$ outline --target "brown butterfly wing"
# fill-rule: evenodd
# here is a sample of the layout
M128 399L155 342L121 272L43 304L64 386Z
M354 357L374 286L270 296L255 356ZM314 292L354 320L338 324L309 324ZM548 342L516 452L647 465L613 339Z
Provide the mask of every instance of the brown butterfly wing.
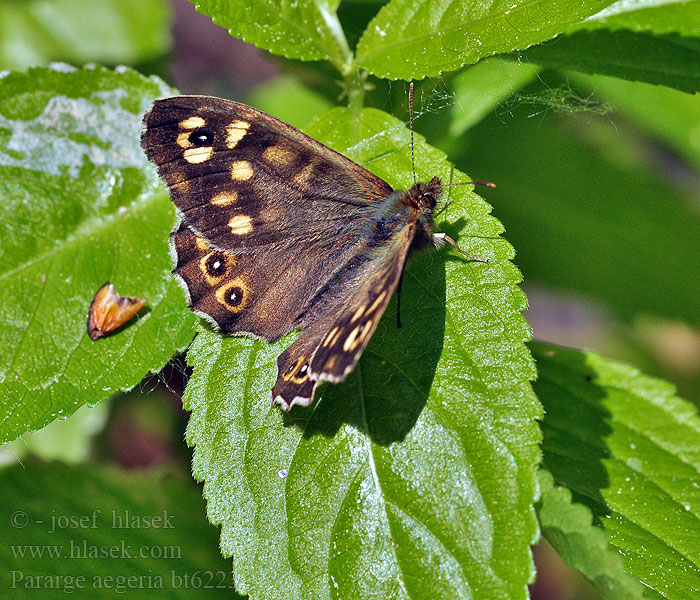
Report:
M225 333L250 335L274 342L293 328L305 328L323 309L349 293L348 287L353 282L337 277L348 263L355 264L356 243L349 241L330 253L320 246L306 248L301 252L286 251L272 246L240 254L226 252L210 246L205 239L197 235L183 221L171 237L171 244L176 261L174 272L186 291L191 308ZM336 276L334 284L328 284Z
M278 377L272 397L287 410L294 404L310 404L318 381L340 381L353 368L376 327L396 285L416 230L415 214L382 179L292 127L249 106L217 98L201 97L177 97L157 101L144 118L142 145L171 191L171 197L181 214L181 222L170 238L177 263L173 271L184 284L192 308L226 333L254 335L273 342L295 327L303 330L298 339L278 358Z
M272 246L300 251L318 242L350 234L361 224L370 206L393 191L388 184L357 164L276 118L243 104L217 98L183 96L156 101L144 118L142 145L148 157L157 166L161 176L170 189L173 202L182 212L188 225L215 247L236 252Z
M321 381L340 382L352 371L375 330L388 304L400 277L416 230L416 223L408 223L402 230L379 260L371 261L359 278L360 284L354 288L349 296L332 310L323 312L319 320L312 323L287 350L278 357L278 377L272 392L274 402L279 403L285 411L295 404L311 405L317 383Z

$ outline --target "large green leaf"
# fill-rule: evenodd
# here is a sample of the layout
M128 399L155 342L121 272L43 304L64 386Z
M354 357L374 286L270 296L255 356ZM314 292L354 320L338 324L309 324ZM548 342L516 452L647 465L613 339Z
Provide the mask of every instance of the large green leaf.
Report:
M20 69L35 65L44 65L57 60L80 64L96 61L113 65L124 63L129 64L150 60L166 54L171 45L169 3L163 0L48 0L4 0L0 5L0 69Z
M622 558L616 550L609 546L605 532L599 527L592 524L592 515L588 508L580 504L572 503L571 493L568 489L554 485L552 475L545 471L540 472L541 497L537 505L538 516L543 535L557 551L566 563L575 568L597 587L605 600L634 600L642 597L640 584L624 571Z
M614 30L623 29L639 32L648 32L660 35L673 33L683 36L700 36L700 1L696 0L619 0L584 22L576 26L575 29L591 29L606 28Z
M210 521L221 525L223 553L233 556L239 590L254 598L527 598L526 584L534 575L529 548L537 534L532 505L536 494L540 408L527 381L534 376L533 362L522 344L530 332L520 313L526 302L517 285L521 276L509 261L513 248L498 236L502 229L482 200L464 188L452 188L453 204L445 211L443 227L468 251L492 259L489 264L467 261L447 251L422 253L415 257L405 273L402 300L403 328L397 329L393 302L356 369L344 384L324 386L314 409L297 409L287 417L270 404L276 357L289 339L272 345L202 331L187 356L194 369L185 394L185 407L192 412L186 439L196 447L193 465L194 477L204 481ZM409 135L403 123L378 110L366 109L356 121L349 110L335 109L319 117L306 131L363 164L398 187L411 184ZM443 155L420 141L416 145L417 170L422 180L436 174L447 180L466 177L453 170Z
M651 161L652 151L631 128L586 113L558 118L541 116L538 110L549 110L548 99L559 101L562 108L576 110L579 98L568 88L561 90L562 82L550 79L542 86L525 89L523 99L542 99L538 107L512 103L508 119L501 115L488 118L469 132L470 139L453 146L462 152L457 164L466 165L480 177L489 176L499 187L489 194L518 252L517 261L527 281L577 291L602 302L627 321L644 312L700 324L700 262L695 259L700 253L699 219L690 194L663 178L657 162ZM680 110L677 117L681 122L691 123ZM548 95L564 91L563 99ZM670 112L660 101L654 106ZM651 112L655 109L648 105L643 111ZM681 132L691 143L691 134Z
M485 0L474 2L443 0L392 0L373 19L357 46L357 63L374 75L394 79L413 79L437 75L444 71L453 70L497 53L521 49L551 38L610 4L609 0L519 0L508 2Z
M171 277L166 239L174 221L174 209L139 147L140 119L152 99L169 92L161 82L124 69L115 72L100 68L81 70L32 69L27 74L10 74L0 80L0 239L0 395L0 443L40 427L59 416L67 416L84 404L97 402L117 391L132 388L150 371L157 372L176 352L185 349L193 334L194 320L186 306L183 294ZM115 335L93 342L86 334L87 312L96 290L110 279L122 293L146 298L148 306L139 319Z
M0 520L0 579L7 598L56 598L60 597L105 598L125 597L142 599L241 598L234 593L230 565L219 555L215 529L204 522L204 508L199 489L191 480L173 470L155 469L134 473L108 467L70 467L57 463L20 465L1 471Z
M518 55L518 59L550 67L572 69L587 73L603 74L626 79L671 87L690 93L700 91L700 38L683 38L674 34L660 36L626 31L578 31L559 38L549 44L536 46Z
M550 67L572 69L580 72L602 74L676 88L690 93L700 91L700 5L699 1L662 3L643 1L619 2L584 22L573 27L570 31L549 43L536 46L517 54L518 60L524 60Z
M236 2L230 2L219 0L192 0L198 11L211 17L214 23L228 29L231 35L276 54L302 60L330 60L342 70L351 62L351 54L336 14L338 0L243 0Z
M538 364L539 376L535 389L545 408L543 452L545 465L557 483L572 490L575 501L585 504L592 510L596 522L604 527L611 545L622 553L626 569L649 587L651 597L672 600L686 600L700 595L700 463L700 420L694 407L676 396L670 384L644 375L632 367L605 359L593 353L574 351L535 343L532 348Z

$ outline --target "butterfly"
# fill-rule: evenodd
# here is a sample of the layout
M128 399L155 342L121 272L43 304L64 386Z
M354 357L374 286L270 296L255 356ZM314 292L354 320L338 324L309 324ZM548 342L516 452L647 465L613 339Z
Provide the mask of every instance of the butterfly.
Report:
M287 411L294 405L311 405L319 382L341 382L352 371L375 330L400 279L409 251L448 242L461 252L455 242L443 233L435 233L433 215L444 186L437 177L406 190L394 190L389 184L361 166L278 119L245 104L219 98L200 96L180 96L156 100L143 119L142 147L167 186L180 218L170 238L175 264L173 271L185 290L191 308L223 333L276 341L293 329L301 329L298 339L277 358L278 372L271 399Z

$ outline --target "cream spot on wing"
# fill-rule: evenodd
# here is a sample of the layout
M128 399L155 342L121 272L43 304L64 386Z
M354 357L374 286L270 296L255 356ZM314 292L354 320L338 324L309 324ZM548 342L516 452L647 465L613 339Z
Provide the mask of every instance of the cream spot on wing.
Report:
M337 332L333 338L330 343L330 345L333 345L337 344L343 332L343 329L339 328L338 328Z
M232 234L237 235L243 235L248 233L253 230L253 225L252 220L249 216L243 215L237 215L232 217L228 223L228 225L231 230Z
M231 165L230 171L232 179L238 181L245 181L250 179L253 177L254 173L253 169L249 161L243 160L238 161L234 161Z
M234 190L225 192L221 192L212 197L210 201L212 205L219 206L228 206L234 204L238 199L238 193Z
M185 174L180 171L172 171L168 172L165 178L168 185L173 187L184 186L189 183L187 179ZM182 191L180 188L178 191Z
M360 327L360 334L357 340L357 343L362 343L368 336L372 328L373 320L369 320Z
M336 355L332 355L326 362L325 366L325 370L330 370L334 369L338 357Z
M208 244L203 238L199 237L195 237L195 243L198 249L205 251L209 251L212 249L211 248Z
M387 294L387 290L383 290L380 294L375 300L372 304L367 311L369 313L373 312L382 302L385 298Z
M275 223L279 222L286 217L286 213L282 210L277 208L271 207L261 209L260 214L260 221L267 223Z
M368 337L372 327L373 321L371 320L358 326L354 329L346 339L344 343L343 348L346 352L353 351Z
M195 147L186 149L183 154L183 158L190 164L196 164L203 163L211 157L213 153L213 146L205 146L203 147Z
M227 136L226 134L226 144L229 149L233 149L246 134L249 127L250 127L250 123L240 120L235 120L226 127Z
M296 184L301 187L305 186L309 181L313 172L315 167L313 163L308 163L298 172L294 175L293 179Z
M360 325L354 329L352 331L348 336L345 341L343 345L343 350L347 352L354 348L356 339L360 329Z
M360 318L363 314L365 310L365 305L361 305L357 310L351 319L350 323L354 322Z
M179 124L180 128L185 129L190 129L188 130L196 129L202 127L206 125L206 121L201 117L197 116L193 116L183 120Z
M278 167L289 165L294 159L297 153L285 147L277 145L266 147L262 154L262 158L267 161Z
M327 336L323 343L323 347L326 347L331 344L332 341L335 335L339 329L339 327L334 327Z
M184 149L191 148L193 145L189 138L191 134L190 132L183 132L178 134L176 142L180 147Z

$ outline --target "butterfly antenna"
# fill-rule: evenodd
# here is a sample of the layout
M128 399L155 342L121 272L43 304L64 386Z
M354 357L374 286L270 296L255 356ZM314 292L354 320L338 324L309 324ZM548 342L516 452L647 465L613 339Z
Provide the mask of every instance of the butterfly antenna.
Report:
M416 183L415 161L414 146L414 128L413 124L414 112L413 108L414 88L414 84L412 80L409 85L409 119L410 125L411 147L412 168L413 176L413 183Z
M450 187L467 185L482 186L493 188L497 187L495 183L483 181L470 181L466 182L455 183L445 184L440 184L440 187Z

